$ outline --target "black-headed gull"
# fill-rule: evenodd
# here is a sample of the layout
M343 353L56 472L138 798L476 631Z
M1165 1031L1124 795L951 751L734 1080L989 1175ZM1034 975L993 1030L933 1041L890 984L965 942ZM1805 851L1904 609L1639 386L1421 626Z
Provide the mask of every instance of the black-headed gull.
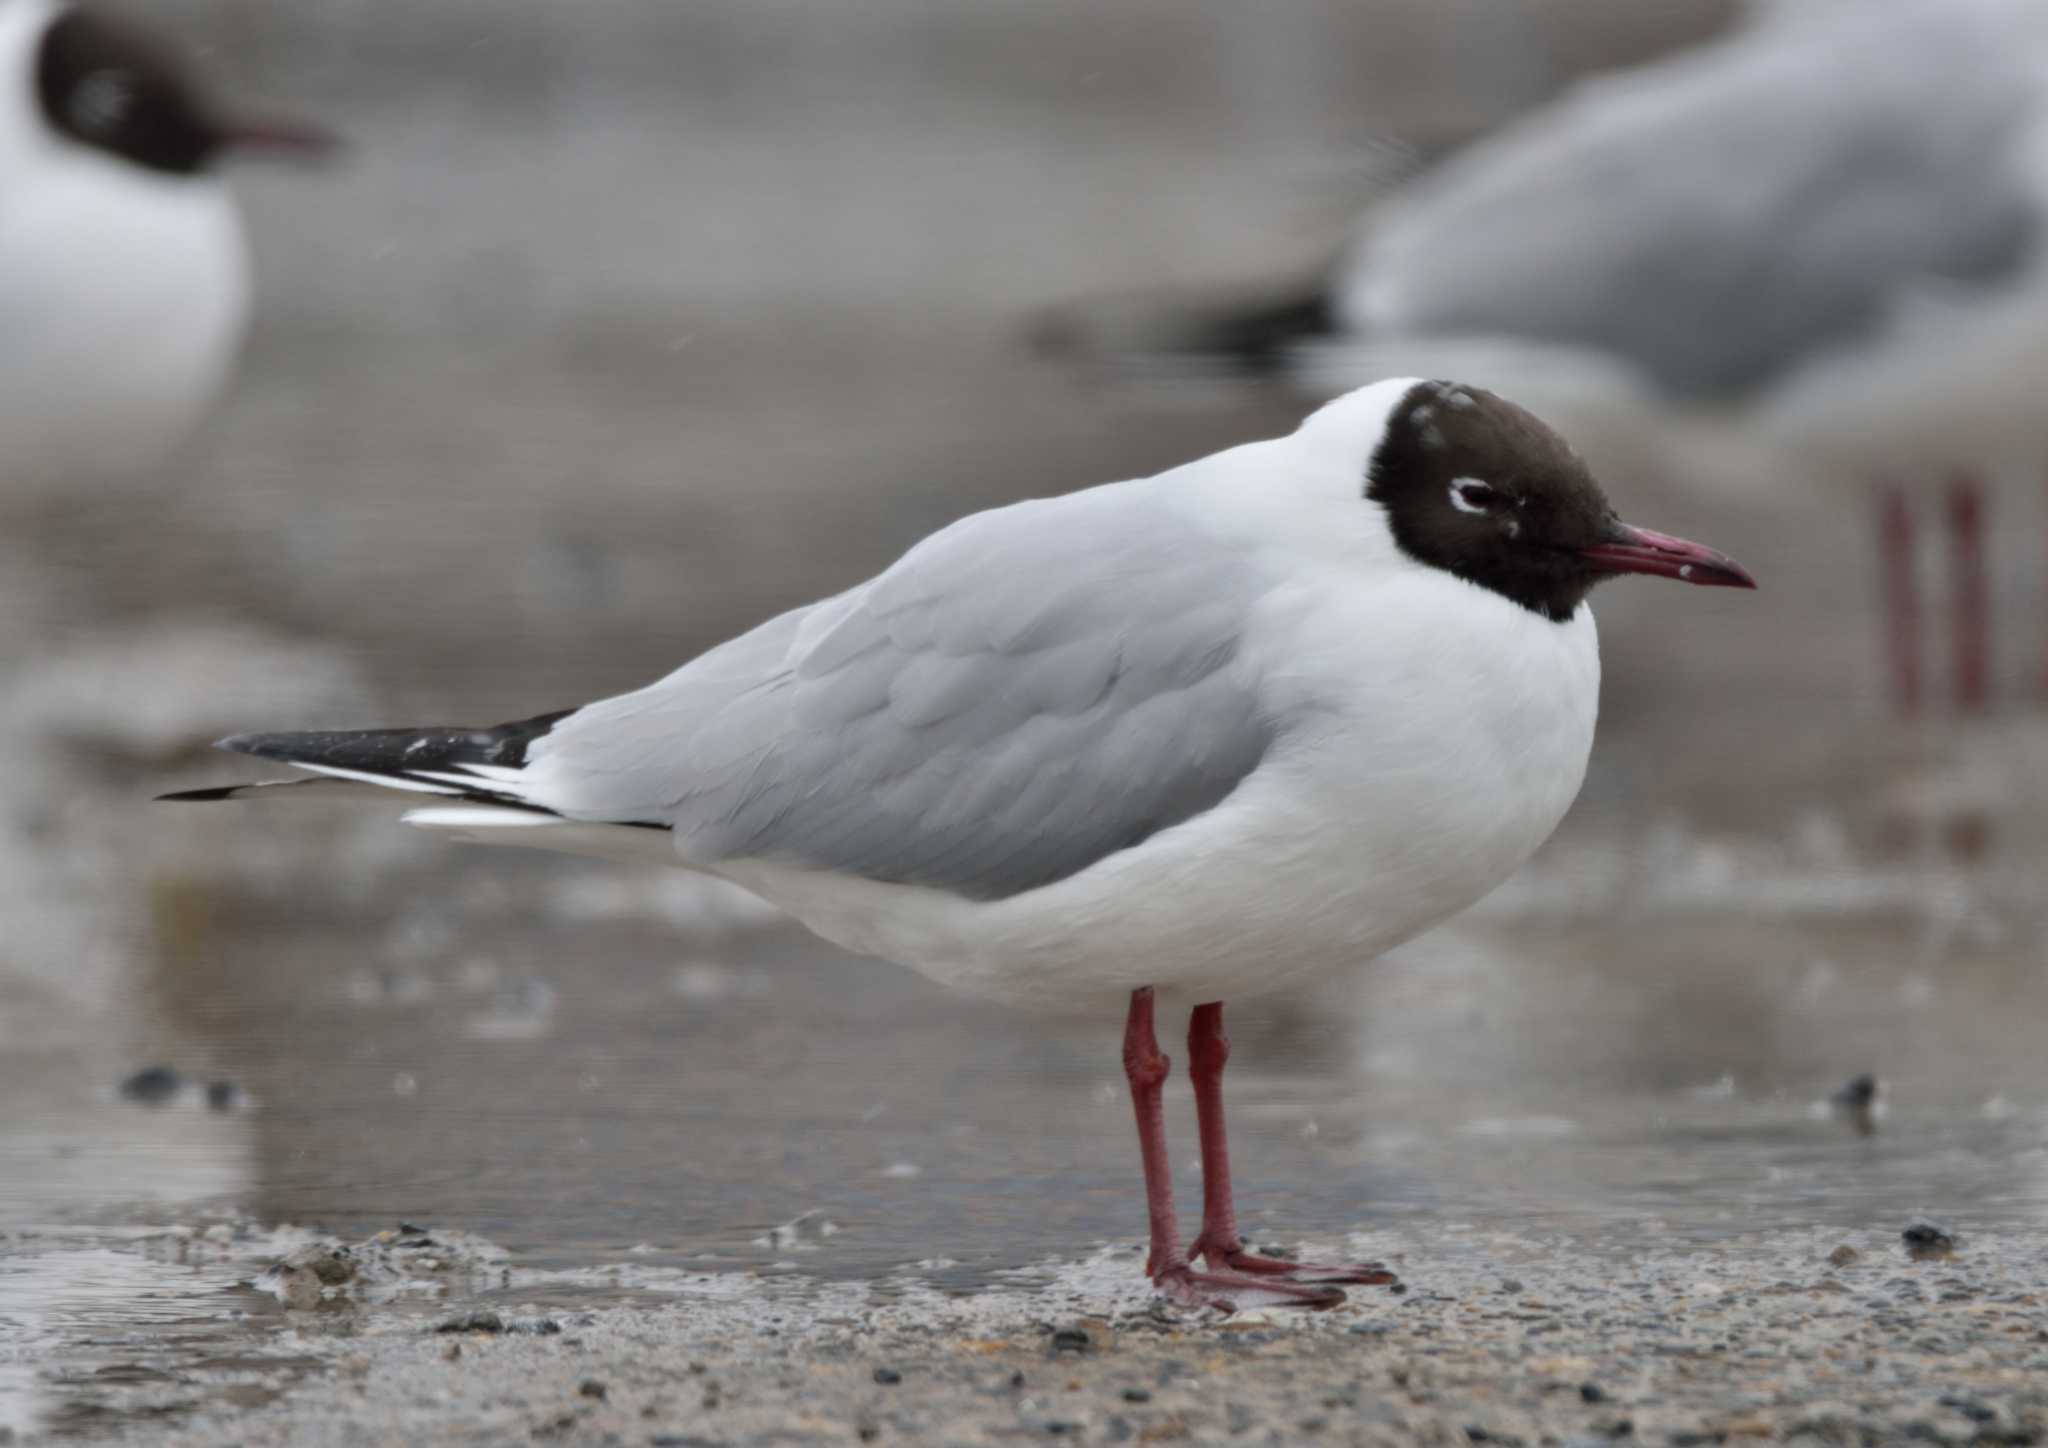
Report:
M1515 870L1558 824L1579 789L1593 736L1600 678L1590 590L1622 572L1746 589L1751 578L1722 553L1620 523L1583 463L1543 422L1490 392L1405 378L1370 386L1319 409L1290 436L1244 445L1157 475L975 514L935 533L870 582L765 623L637 692L503 726L241 735L222 747L296 765L322 778L198 790L172 798L215 800L319 788L426 794L407 820L477 840L666 861L738 882L848 949L894 959L948 985L1021 1007L1128 1009L1123 1059L1136 1108L1151 1225L1150 1277L1181 1302L1332 1304L1338 1283L1391 1281L1377 1264L1322 1267L1252 1256L1235 1226L1220 1090L1223 1000L1292 985L1366 960L1475 902ZM1154 997L1192 1008L1189 1042L1205 1177L1203 1223L1191 1248L1177 1234L1166 1158Z
M1767 7L1731 35L1583 85L1394 189L1364 212L1346 254L1314 287L1280 306L1203 325L1197 340L1334 391L1435 358L1538 392L1557 378L1627 381L1730 420L1741 433L1775 440L1815 470L1854 473L1877 482L1892 687L1908 713L1923 697L1913 494L1935 484L1951 534L1955 696L1966 709L1983 705L1990 689L1983 475L2002 466L2037 473L2048 430L2037 400L2047 368L2048 10L2033 0L1807 0Z
M0 0L0 476L0 488L131 473L159 462L185 439L220 393L240 345L249 309L249 270L239 214L216 164L233 149L308 154L327 150L329 138L308 126L239 115L217 107L192 85L173 54L123 20L50 0Z

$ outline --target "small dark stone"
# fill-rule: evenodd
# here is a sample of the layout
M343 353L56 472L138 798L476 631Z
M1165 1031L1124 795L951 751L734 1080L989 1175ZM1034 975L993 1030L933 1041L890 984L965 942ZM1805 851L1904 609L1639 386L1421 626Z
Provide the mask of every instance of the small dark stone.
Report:
M608 1389L605 1382L591 1378L581 1381L578 1390L580 1396L602 1401L608 1397Z
M1397 1282L1390 1285L1388 1290L1395 1295L1404 1295L1408 1293L1409 1289L1406 1283Z
M1014 1390L1022 1390L1026 1385L1026 1375L1019 1369L1013 1372L1009 1379L1009 1387Z
M1588 1404L1597 1404L1606 1400L1608 1394L1595 1383L1589 1381L1580 1383L1578 1390L1582 1401Z
M878 1424L867 1422L858 1424L857 1431L860 1440L865 1443L875 1441L880 1435L881 1430Z
M214 1111L225 1112L235 1109L241 1102L243 1094L239 1086L231 1080L220 1079L208 1082L205 1093L208 1106Z
M560 1323L551 1317L515 1320L506 1330L516 1334L546 1336L561 1334L562 1329Z
M353 1280L356 1270L349 1249L344 1246L317 1254L303 1264L311 1269L320 1282L329 1285L340 1285Z
M1869 1107L1879 1095L1879 1082L1873 1074L1865 1073L1853 1078L1835 1092L1831 1099L1835 1105L1846 1108Z
M1128 1403L1139 1404L1151 1401L1153 1395L1150 1390L1140 1387L1131 1387L1123 1390L1121 1395L1123 1400Z
M1055 1354L1063 1352L1086 1353L1092 1348L1092 1340L1086 1329L1076 1328L1064 1328L1052 1332L1050 1342L1052 1350Z
M470 1332L497 1333L505 1331L505 1323L498 1313L488 1310L478 1310L452 1317L439 1323L433 1331L440 1333L466 1333Z
M400 1236L410 1237L415 1236L423 1236L428 1234L428 1229L416 1225L409 1222L402 1221L398 1224L397 1231Z
M1829 1255L1828 1260L1830 1264L1839 1268L1850 1265L1860 1259L1860 1253L1852 1246L1845 1243L1836 1247Z
M1952 1254L1956 1245L1956 1238L1951 1231L1929 1220L1921 1219L1910 1224L1901 1232L1902 1240L1910 1255L1917 1260L1924 1260L1944 1258Z
M1481 1426L1475 1425L1467 1425L1463 1430L1466 1438L1469 1442L1482 1443L1491 1441L1492 1437L1488 1430Z
M1498 1289L1501 1293L1513 1295L1522 1293L1526 1288L1520 1280L1509 1278L1501 1281Z
M1050 1436L1062 1436L1079 1432L1083 1426L1076 1422L1054 1418L1047 1418L1042 1425L1043 1431Z
M1699 1430L1681 1430L1669 1434L1668 1442L1675 1448L1699 1448L1703 1445L1724 1443L1726 1435L1722 1433Z
M117 1090L124 1099L148 1105L162 1105L176 1095L183 1083L183 1078L175 1069L160 1064L140 1069L122 1081Z
M872 1380L879 1385L896 1385L902 1381L902 1375L899 1370L885 1366L875 1368L872 1373Z
M1937 1401L1942 1406L1950 1408L1975 1422L1983 1423L1993 1420L1996 1416L1995 1410L1981 1401L1959 1395L1950 1394L1941 1396Z

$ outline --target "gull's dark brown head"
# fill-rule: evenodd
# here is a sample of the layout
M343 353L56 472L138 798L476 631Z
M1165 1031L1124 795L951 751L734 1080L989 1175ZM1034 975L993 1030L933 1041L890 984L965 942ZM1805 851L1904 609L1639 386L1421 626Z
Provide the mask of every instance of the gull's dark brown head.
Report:
M326 132L302 123L235 116L216 109L192 80L176 54L139 28L86 7L57 10L44 31L35 57L34 92L45 123L60 136L161 175L194 175L208 170L225 150L242 149L311 156L328 153L336 144Z
M1396 543L1407 555L1493 591L1555 622L1570 620L1594 585L1621 572L1647 573L1701 585L1755 588L1754 580L1737 563L1713 549L1621 523L1582 459L1546 424L1513 403L1482 389L1434 381L1417 383L1395 404L1368 468L1364 494L1382 505Z

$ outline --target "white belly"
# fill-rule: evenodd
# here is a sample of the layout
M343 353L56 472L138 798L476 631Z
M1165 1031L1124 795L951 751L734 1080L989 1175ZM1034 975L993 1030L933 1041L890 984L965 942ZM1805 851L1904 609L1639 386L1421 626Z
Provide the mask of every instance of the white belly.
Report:
M980 903L929 888L883 884L754 861L732 863L722 871L837 943L908 965L946 985L1015 1004L1051 1009L1104 1007L1145 984L1184 1001L1239 998L1359 964L1470 905L1503 881L1549 836L1578 792L1593 736L1598 696L1597 640L1589 608L1562 626L1436 571L1413 570L1375 592L1305 588L1269 609L1246 656L1267 661L1258 685L1279 715L1297 719L1267 760L1218 807L1053 885L1004 900Z
M159 464L185 441L220 393L242 338L248 307L247 263L239 219L226 189L210 178L111 178L115 163L86 157L0 199L0 466L7 490L133 474Z

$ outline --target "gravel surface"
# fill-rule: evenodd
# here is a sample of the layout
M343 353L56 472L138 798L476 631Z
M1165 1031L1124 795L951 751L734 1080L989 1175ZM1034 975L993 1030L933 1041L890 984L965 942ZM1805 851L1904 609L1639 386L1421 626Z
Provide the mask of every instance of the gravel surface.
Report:
M351 1249L373 1291L339 1280L320 1302L247 1318L248 1349L180 1364L176 1350L100 1372L94 1401L53 1426L74 1435L146 1421L151 1442L184 1444L500 1443L763 1444L862 1441L994 1442L1057 1436L1090 1442L1697 1443L1761 1440L1825 1443L2036 1443L2048 1435L2048 1248L2035 1238L1969 1233L1946 1255L1913 1254L1898 1229L1733 1236L1708 1248L1607 1250L1448 1223L1354 1236L1342 1248L1382 1256L1404 1274L1401 1290L1355 1289L1347 1305L1326 1313L1247 1312L1230 1317L1162 1310L1140 1285L1135 1244L1021 1271L1010 1285L951 1296L916 1278L832 1283L790 1275L524 1271L472 1239L443 1240L416 1302L391 1293L390 1258L426 1255L395 1232ZM436 1293L494 1278L502 1284L479 1296ZM222 1268L252 1243L222 1245Z

